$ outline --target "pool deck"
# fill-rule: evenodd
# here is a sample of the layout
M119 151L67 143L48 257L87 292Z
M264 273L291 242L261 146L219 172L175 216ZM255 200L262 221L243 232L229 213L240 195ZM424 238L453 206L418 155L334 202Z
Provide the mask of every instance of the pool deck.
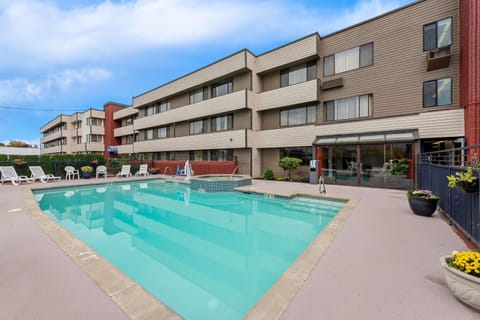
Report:
M266 310L273 307L281 319L480 319L480 314L467 307L453 297L443 278L439 258L455 249L462 250L468 248L438 212L431 218L415 216L410 212L404 191L396 190L326 185L328 196L354 199L355 206L351 208L341 223L329 226L330 241L323 243L323 250L318 261L296 261L300 264L310 263L314 269L303 283L281 289L294 294L285 295L274 292L270 294L270 302L262 300L259 305ZM117 293L112 287L110 292L104 290L105 283L88 275L81 263L88 264L81 252L77 258L67 255L39 222L42 216L32 214L27 208L32 204L24 199L30 188L85 184L104 182L104 178L69 182L64 181L46 184L37 183L14 186L8 183L0 186L0 297L2 304L0 311L0 319L146 319L155 318L150 311L152 302L139 297L137 288L130 284L127 291L137 290L125 304L129 304L133 298L137 308L143 304L143 311L125 313L118 305ZM244 187L249 192L290 195L297 193L318 194L318 185L269 181L254 180L252 186ZM133 178L107 178L109 182L130 180ZM277 305L278 300L282 306L280 313ZM258 316L253 318L273 319Z

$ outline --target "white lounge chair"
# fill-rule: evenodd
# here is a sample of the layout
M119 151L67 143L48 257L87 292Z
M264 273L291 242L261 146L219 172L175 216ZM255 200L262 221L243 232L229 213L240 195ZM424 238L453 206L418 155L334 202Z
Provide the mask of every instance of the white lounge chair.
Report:
M103 175L105 179L106 177L107 179L107 168L105 166L101 165L99 166L97 166L96 171L96 177L98 180L99 175Z
M148 164L142 164L139 166L139 170L134 174L137 176L144 175L142 176L147 176L149 175L148 168Z
M31 183L35 180L26 176L18 176L13 166L1 166L0 169L0 173L1 175L0 180L0 184L2 184L5 182L10 182L14 185L18 185L22 182L26 182Z
M131 176L131 172L130 171L131 165L122 165L122 168L120 172L115 176L120 177L122 176L127 177Z
M56 181L60 180L62 178L59 176L55 176L52 174L45 174L43 168L40 166L29 166L29 168L31 172L31 177L34 181L39 180L43 183L47 183L49 180Z
M64 169L66 173L66 180L73 179L75 178L75 175L79 181L79 170L78 170L71 166L66 166Z

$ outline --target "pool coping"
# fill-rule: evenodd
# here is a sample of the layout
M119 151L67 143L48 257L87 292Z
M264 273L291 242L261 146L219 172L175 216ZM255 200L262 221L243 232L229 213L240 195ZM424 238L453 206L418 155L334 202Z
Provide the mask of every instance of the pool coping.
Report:
M39 208L32 191L70 187L105 184L96 180L92 180L75 185L54 185L28 186L23 189L25 207L35 222L73 261L77 265L92 278L99 288L103 290L131 319L182 319L182 317L169 307L151 294L125 274L43 212ZM283 197L304 196L345 201L345 205L320 233L244 317L244 319L278 319L288 306L290 302L300 289L337 234L343 227L348 216L358 203L360 199L327 196L316 193L272 192L268 190L257 189L251 186L235 187L238 192L261 194L268 197L276 196ZM135 177L135 179L107 181L112 184L157 179L178 183L182 182L161 177L148 177Z

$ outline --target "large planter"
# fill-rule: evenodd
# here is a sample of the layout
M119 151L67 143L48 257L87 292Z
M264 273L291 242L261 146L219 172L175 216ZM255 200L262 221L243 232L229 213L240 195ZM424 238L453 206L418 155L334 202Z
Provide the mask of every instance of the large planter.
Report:
M408 196L408 199L409 205L413 213L420 216L431 217L436 210L438 201L440 199L427 199L418 197Z
M461 271L454 268L448 266L446 259L450 256L443 256L440 260L444 273L445 279L449 288L455 296L457 298L464 303L480 311L480 278L467 274Z
M457 187L466 193L474 193L479 191L479 188L478 179L474 179L472 182L460 181L457 182Z

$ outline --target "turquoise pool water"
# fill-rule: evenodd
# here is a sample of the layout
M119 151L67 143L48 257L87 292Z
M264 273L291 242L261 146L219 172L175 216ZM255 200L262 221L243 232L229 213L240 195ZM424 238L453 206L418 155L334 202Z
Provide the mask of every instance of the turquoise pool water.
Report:
M214 193L203 193L191 190L188 186L156 180L147 181L34 191L34 195L42 210L151 293L186 319L241 319L257 302L345 204L341 202L298 197L292 199L246 194L238 192Z

